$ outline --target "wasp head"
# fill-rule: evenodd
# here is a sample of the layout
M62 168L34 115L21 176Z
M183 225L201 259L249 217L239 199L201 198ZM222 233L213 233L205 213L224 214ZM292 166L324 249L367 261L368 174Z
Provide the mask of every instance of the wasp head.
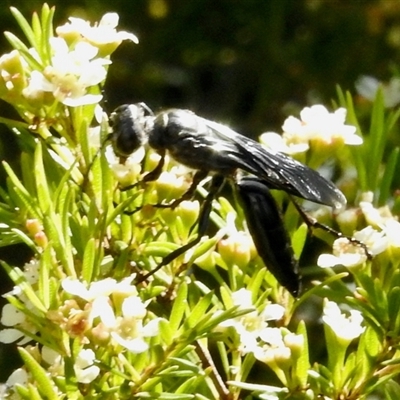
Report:
M126 104L118 107L111 113L109 122L113 132L110 135L113 148L117 156L122 157L128 157L139 148L147 142L148 134L148 127L153 118L153 112L143 103L136 104Z

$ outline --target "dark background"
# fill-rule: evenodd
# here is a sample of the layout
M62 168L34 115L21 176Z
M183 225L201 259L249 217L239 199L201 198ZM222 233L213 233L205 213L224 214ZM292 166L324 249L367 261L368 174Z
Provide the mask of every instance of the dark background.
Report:
M255 137L267 130L279 131L286 116L297 112L305 106L314 103L330 104L335 97L335 84L354 92L354 82L360 75L367 74L385 80L397 73L399 62L400 36L400 0L367 1L347 0L160 0L64 1L49 3L56 6L54 27L63 24L70 15L97 22L105 12L116 11L120 16L120 29L134 32L139 38L140 44L125 43L115 52L105 88L105 107L110 111L121 103L144 101L154 110L171 106L190 109L210 119L228 123L241 133ZM9 30L22 39L22 34L8 9L11 5L17 8L30 20L33 10L41 11L42 1L3 1L0 6L0 31ZM18 161L18 148L14 138L5 127L0 127L0 157L14 164ZM19 248L0 249L0 258L19 265L23 264L26 256ZM11 357L0 346L0 381L4 381L13 367ZM11 48L4 37L0 37L0 53L10 52ZM9 116L11 111L6 104L0 103L0 116ZM0 284L2 293L6 292L8 283L3 275Z

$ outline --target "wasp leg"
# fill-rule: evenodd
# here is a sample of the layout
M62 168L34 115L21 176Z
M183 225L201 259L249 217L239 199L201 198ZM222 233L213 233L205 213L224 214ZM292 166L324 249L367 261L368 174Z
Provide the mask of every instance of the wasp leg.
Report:
M152 181L157 180L161 173L165 163L165 152L161 152L161 158L159 162L155 168L144 176L142 180L133 184L120 188L120 192L124 192L134 188L140 184L144 182L148 182ZM122 212L126 215L132 215L139 211L144 207L140 206L132 210ZM114 206L118 206L117 205L114 201Z
M137 282L138 284L146 280L164 266L168 265L170 263L178 257L199 243L201 239L205 234L207 230L209 222L209 218L212 208L212 202L215 198L222 187L225 179L222 175L217 175L212 178L210 190L203 203L200 212L198 222L198 230L196 238L191 241L185 245L175 250L163 258L161 262L155 268L139 278Z
M340 232L332 228L331 227L320 222L316 219L307 214L301 206L297 202L292 196L290 196L292 201L296 208L299 213L310 230L315 229L320 229L324 230L329 233L338 238L345 238L351 243L362 248L364 251L368 259L370 260L374 257L369 250L365 243L352 237L347 236Z
M164 203L153 204L150 206L157 208L169 208L173 209L177 207L181 203L186 200L189 200L193 198L195 191L197 187L204 178L208 175L207 171L197 171L194 176L191 184L189 188L180 198L176 199L169 203L164 204ZM130 211L124 211L124 215L132 215L137 212L141 210L144 206L140 206Z
M300 276L298 272L298 263L295 258L290 239L283 223L281 214L266 182L255 177L246 177L235 183L240 197L248 228L252 237L257 250L264 263L280 284L286 288L293 296L297 296L300 290Z
M159 153L161 157L160 161L154 169L146 174L141 181L135 183L121 188L119 190L123 192L134 188L140 184L144 182L148 182L157 180L159 177L161 173L165 163L165 151L163 151Z
M153 207L160 208L170 208L174 209L175 208L181 203L186 200L188 200L192 199L197 188L197 187L203 179L205 179L209 172L200 170L196 172L194 176L191 184L187 191L179 198L169 203L165 204L162 203L158 204L154 204Z

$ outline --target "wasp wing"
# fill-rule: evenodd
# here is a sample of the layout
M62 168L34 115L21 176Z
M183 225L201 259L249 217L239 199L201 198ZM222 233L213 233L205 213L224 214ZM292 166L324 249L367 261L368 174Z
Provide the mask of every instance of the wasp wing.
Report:
M300 289L300 277L298 271L298 264L295 258L290 239L285 229L281 215L275 201L270 192L267 183L263 180L248 176L235 183L246 219L248 228L252 237L258 253L269 270L275 277L280 284L290 291L293 296L297 296Z
M217 143L220 142L224 153L224 157L229 157L233 164L239 168L265 180L268 184L270 188L279 189L311 201L339 208L346 203L346 199L340 190L331 182L312 169L284 154L267 149L257 142L240 134L221 124L207 120L203 120L209 129L209 138L213 137Z

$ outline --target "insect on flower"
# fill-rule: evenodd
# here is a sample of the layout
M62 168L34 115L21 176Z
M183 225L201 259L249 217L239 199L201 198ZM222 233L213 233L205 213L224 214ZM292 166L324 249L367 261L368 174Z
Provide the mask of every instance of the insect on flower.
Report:
M192 184L185 194L167 206L174 207L184 200L193 196L197 186L207 175L212 174L211 188L202 205L198 225L198 236L190 242L166 256L158 266L143 277L145 279L199 242L206 231L213 201L226 180L232 181L242 203L248 226L260 256L281 285L285 287L296 297L300 288L300 278L296 261L277 206L269 190L278 189L310 201L338 208L346 205L346 198L336 186L315 171L286 155L265 148L255 141L235 132L226 126L198 116L190 110L174 109L159 112L155 115L144 103L120 105L111 115L110 122L112 129L110 137L115 153L122 158L126 157L142 145L147 144L159 153L162 158L154 170L145 175L144 181L156 180L162 171L166 153L180 163L197 171L194 176ZM238 171L243 171L249 175L241 178Z

